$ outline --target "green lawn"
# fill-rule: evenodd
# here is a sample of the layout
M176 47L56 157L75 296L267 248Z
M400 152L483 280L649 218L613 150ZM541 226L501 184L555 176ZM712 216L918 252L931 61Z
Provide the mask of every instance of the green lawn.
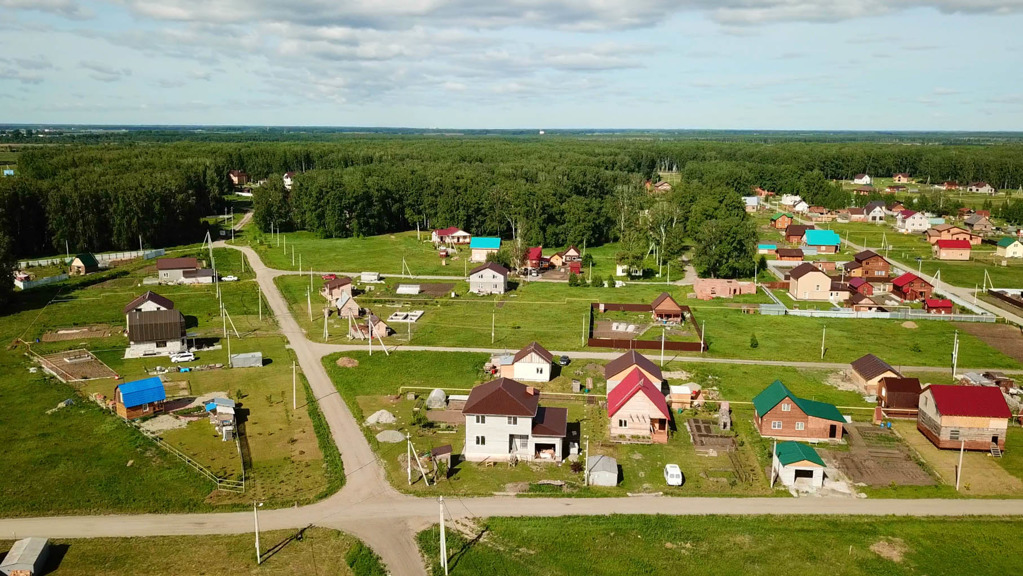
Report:
M75 539L51 539L51 559L45 572L68 576L105 574L110 576L144 574L152 576L175 576L183 574L252 575L330 574L364 576L383 576L384 570L378 559L356 539L340 532L322 528L307 528L297 540L298 531L265 531L260 534L264 559L260 567L256 565L252 534L226 535ZM13 542L4 539L0 544L0 551L6 552ZM355 570L349 565L357 562L359 568ZM271 556L269 551L280 546Z
M1000 574L1015 571L1017 560L1014 550L1023 524L1020 520L993 518L949 519L791 516L727 517L618 516L603 517L529 518L492 518L485 521L486 532L482 539L470 542L464 535L450 529L446 532L450 574L457 575L681 574L718 575L753 574L786 576L827 567L829 573L845 576L924 574L934 576L966 574ZM419 533L419 547L431 562L433 575L444 574L439 565L438 528Z

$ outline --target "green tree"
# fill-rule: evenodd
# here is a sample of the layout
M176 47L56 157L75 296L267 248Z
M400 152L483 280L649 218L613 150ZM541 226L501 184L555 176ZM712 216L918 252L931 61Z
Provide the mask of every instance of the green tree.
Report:
M701 277L736 278L751 275L754 271L754 256L756 251L757 233L755 225L747 220L730 218L722 220L713 220L706 222L698 235L695 249L694 264Z
M0 309L6 308L13 296L14 289L13 280L13 272L17 264L17 260L12 250L13 244L5 232L0 229Z

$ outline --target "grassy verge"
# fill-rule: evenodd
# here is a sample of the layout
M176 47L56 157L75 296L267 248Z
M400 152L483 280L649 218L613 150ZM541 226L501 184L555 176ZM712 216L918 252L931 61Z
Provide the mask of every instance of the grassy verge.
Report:
M591 574L597 575L681 573L707 575L757 574L782 575L805 572L827 565L832 572L848 576L922 574L937 576L969 573L998 574L1015 569L1016 557L1009 553L1023 524L1020 520L989 518L951 519L926 519L883 517L719 517L613 516L608 517L528 518L488 518L483 537L476 542L453 530L446 531L451 575L502 574L530 575ZM439 565L438 528L419 533L419 546L434 575L444 574Z
M296 538L298 531L268 531L260 533L264 556L263 564L256 566L251 534L236 535L187 536L133 538L51 539L52 552L47 572L67 576L105 574L110 576L144 574L155 576L191 574L247 575L333 574L363 576L377 576L385 573L378 558L357 539L336 531L322 528L310 528L302 531L301 539ZM8 550L12 541L0 541L0 551Z

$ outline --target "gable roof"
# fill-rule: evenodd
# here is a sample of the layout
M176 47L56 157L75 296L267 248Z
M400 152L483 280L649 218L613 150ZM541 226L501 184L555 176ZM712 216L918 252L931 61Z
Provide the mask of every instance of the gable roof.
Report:
M670 418L670 413L664 396L661 392L659 387L654 385L638 368L634 368L608 395L608 417L613 417L632 397L641 392L650 400L661 415L665 418Z
M781 218L782 217L787 217L791 219L793 218L793 215L789 213L778 212L772 216L771 219L772 222L777 220Z
M893 177L909 177L909 173L901 172L893 175Z
M128 316L128 334L131 343L178 340L185 337L185 319L179 310L170 310L142 311L129 311Z
M531 432L533 436L550 437L564 437L567 433L567 408L545 407L538 407L536 415L533 420L533 424Z
M872 201L867 204L864 208L865 213L869 213L878 208L884 209L886 204L882 201Z
M341 276L324 282L324 289L328 291L332 291L335 289L343 287L352 284L352 278L344 276Z
M605 365L605 378L615 375L634 365L640 368L658 380L663 380L661 369L649 359L634 350L630 350L612 361Z
M536 416L540 391L508 378L501 378L473 387L461 413L470 415L525 416L531 417Z
M834 405L796 397L780 380L776 380L752 399L757 414L763 416L786 398L790 398L806 415L823 419L845 423L844 418Z
M924 304L926 308L952 308L954 303L949 299L925 299Z
M970 250L971 246L970 241L961 239L957 240L947 239L937 240L936 244L939 249L961 249Z
M535 353L539 355L543 359L548 362L553 361L553 355L541 345L534 341L515 354L513 358L513 363L518 362L530 354Z
M148 291L137 297L124 307L123 313L126 314L140 306L146 302L151 302L169 310L174 308L174 304L171 300L152 291Z
M850 363L854 371L866 380L871 380L889 371L897 375L901 374L885 361L872 354L868 354Z
M900 212L900 218L904 220L909 218L917 214L919 214L918 212L911 210L907 210L905 209Z
M1019 242L1019 240L1015 238L1009 237L1004 237L998 241L997 245L1000 247L1008 247L1014 244Z
M919 280L929 285L931 285L917 276L917 275L910 272L906 272L893 280L893 286L901 288L905 286L914 281Z
M458 232L464 232L458 227L453 226L451 227L435 230L435 233L439 236L448 236L454 234Z
M921 391L920 383L918 378L892 377L885 377L880 381L889 392L910 393L914 393L918 395Z
M841 242L840 237L837 232L830 230L824 230L810 229L805 232L804 238L804 242L809 245L819 246L828 245L839 246Z
M496 250L500 249L501 239L496 237L473 237L470 241L470 249L489 249Z
M152 377L122 384L117 387L121 394L121 398L124 406L130 408L154 402L162 401L166 399L166 395L163 383L160 377Z
M814 225L790 224L785 229L785 236L802 236L809 230L814 228Z
M74 259L78 260L87 268L98 268L98 261L92 253L81 253L76 255Z
M180 258L162 258L157 260L157 270L172 270L195 269L199 268L198 260L193 257L184 257Z
M509 270L497 263L493 262L488 262L473 269L469 272L470 276L474 275L485 270L491 270L505 277L509 275Z
M666 308L681 310L681 306L675 300L671 295L666 292L662 292L653 302L651 306L653 310L656 310L663 305L667 304Z
M848 280L848 285L853 288L858 288L867 283L865 279L861 277L855 277Z
M865 214L865 210L862 208L854 207L848 209L848 214L851 215L861 215Z
M804 262L791 270L789 277L797 280L811 273L818 273L823 274L825 273L812 264L807 262Z
M975 213L965 218L964 223L971 225L975 225L983 221L987 221L989 219L984 215L977 213Z
M777 443L776 451L776 455L780 463L785 466L804 461L808 461L823 467L825 464L815 449L807 445L796 442L789 441Z
M803 253L802 249L796 248L778 248L776 251L776 255L780 257L798 257L802 258L804 254Z
M526 254L525 258L528 260L542 260L542 246L539 247L534 247L528 248Z
M881 257L880 255L875 252L871 250L864 250L859 252L854 255L854 260L858 262L863 262L872 258Z
M940 415L947 416L979 417L994 418L1011 418L1011 412L1000 389L992 386L929 385L923 392L930 391Z

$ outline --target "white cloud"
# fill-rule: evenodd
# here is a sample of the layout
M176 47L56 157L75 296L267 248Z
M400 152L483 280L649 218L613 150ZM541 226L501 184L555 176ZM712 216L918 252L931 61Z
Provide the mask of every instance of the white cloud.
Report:
M89 77L102 82L112 82L120 80L132 74L131 70L127 68L117 68L109 66L99 62L91 61L82 61L78 64L83 68L90 71Z
M82 6L81 3L75 0L0 0L0 8L15 10L26 10L50 13L65 17L71 19L85 19L90 18L94 15L92 11Z

